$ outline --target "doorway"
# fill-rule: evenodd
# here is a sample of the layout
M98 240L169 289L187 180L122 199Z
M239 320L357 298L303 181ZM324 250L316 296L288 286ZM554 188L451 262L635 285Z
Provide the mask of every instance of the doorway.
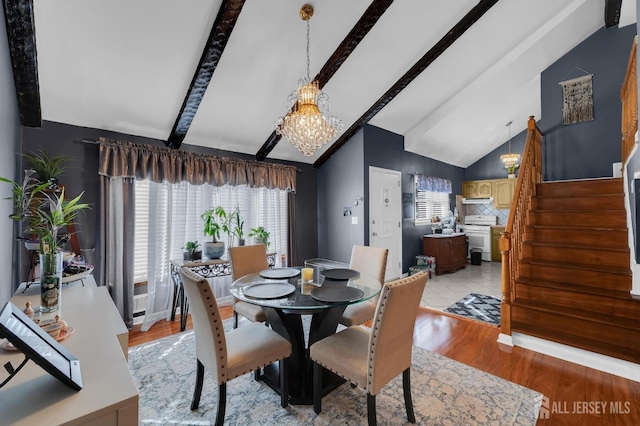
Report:
M386 248L389 250L385 277L385 281L396 279L402 275L402 211L401 188L401 171L384 169L370 166L369 171L369 246Z

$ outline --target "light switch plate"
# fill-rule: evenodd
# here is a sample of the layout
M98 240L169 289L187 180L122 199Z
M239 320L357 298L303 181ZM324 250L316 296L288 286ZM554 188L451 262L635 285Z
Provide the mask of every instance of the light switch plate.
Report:
M357 225L358 223L358 217L356 216L352 216L352 224Z

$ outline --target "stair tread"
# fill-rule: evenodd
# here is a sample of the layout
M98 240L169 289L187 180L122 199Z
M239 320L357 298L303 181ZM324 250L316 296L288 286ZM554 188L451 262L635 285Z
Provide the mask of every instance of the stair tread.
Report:
M556 242L548 242L533 240L524 240L523 244L535 246L559 247L582 250L585 249L592 249L610 251L629 252L629 249L627 245L604 245L600 244L596 245L579 244L575 244L564 242L560 243Z
M631 275L631 271L629 267L618 267L607 265L601 265L578 263L573 263L564 261L542 260L540 259L526 258L519 261L522 263L527 263L537 265L549 266L570 269L590 270L595 271L632 276Z
M607 351L602 349L602 342L582 336L574 336L568 335L560 339L552 337L557 334L557 330L551 329L542 325L532 326L531 324L514 322L513 330L516 331L565 344L576 347L581 348L637 363L640 362L640 358L637 351L633 348L624 347L607 342L606 347Z
M626 214L626 210L624 209L613 209L591 210L587 211L584 209L565 209L561 210L547 209L534 209L530 210L531 212L553 214L582 214L599 215Z
M531 286L550 288L566 291L589 294L619 300L627 300L640 303L640 300L635 298L630 292L630 284L628 290L614 290L605 288L595 287L550 280L543 280L532 277L521 277L515 280L518 283L522 283Z
M612 227L598 226L598 227L579 225L525 225L529 228L542 229L547 229L558 230L559 232L566 231L578 230L593 231L626 231L629 229L626 227Z
M633 331L640 331L640 319L631 319L620 317L574 308L570 308L558 305L536 301L535 305L519 302L514 302L511 304L528 309L542 311L556 315L561 315L599 323L629 329ZM639 303L639 307L640 310L640 301Z

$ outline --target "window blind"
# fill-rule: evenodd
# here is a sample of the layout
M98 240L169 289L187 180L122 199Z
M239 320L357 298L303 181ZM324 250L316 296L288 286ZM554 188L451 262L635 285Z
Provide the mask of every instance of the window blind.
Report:
M149 182L145 180L136 180L135 212L136 224L134 259L134 278L136 282L146 281L150 263L148 257L149 233L156 233L156 243L161 245L156 251L168 260L182 258L183 248L187 241L197 241L201 244L212 239L203 235L201 214L207 209L220 205L229 213L238 206L244 223L244 237L247 245L253 244L253 239L248 236L251 228L262 226L270 233L270 245L266 251L287 255L287 192L278 189L254 188L243 186L231 186L215 187L208 185L193 186L187 183L173 184L152 184L154 189L161 192L157 198L158 202L153 206L149 206ZM229 240L227 235L221 233L221 239L228 248ZM157 232L167 237L158 239ZM156 276L161 276L164 272L156 271ZM236 237L232 245L239 244Z
M415 224L424 224L431 223L432 216L445 217L450 210L450 203L449 194L445 192L438 192L419 190L416 181L415 190L415 203L414 220Z

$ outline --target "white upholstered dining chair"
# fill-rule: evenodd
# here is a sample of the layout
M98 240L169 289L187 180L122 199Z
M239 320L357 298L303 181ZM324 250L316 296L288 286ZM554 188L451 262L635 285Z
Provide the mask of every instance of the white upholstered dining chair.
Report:
M369 425L376 425L376 394L391 380L402 372L405 407L409 422L415 423L410 384L410 371L414 328L419 304L427 279L427 274L422 272L415 275L389 282L384 285L379 297L371 329L358 326L352 326L315 343L310 348L310 356L313 362L313 390L314 410L318 415L321 411L322 369L325 368L367 391L367 412Z
M374 277L382 284L384 285L388 253L388 249L384 248L367 246L354 245L352 251L349 268ZM362 324L372 319L375 311L377 298L371 300L347 306L339 322L347 327Z
M191 406L192 411L198 408L203 385L205 367L218 382L218 408L215 425L221 426L224 422L226 403L226 385L228 381L277 361L279 361L281 397L281 407L288 407L288 358L291 354L291 343L268 327L255 323L225 332L214 294L208 281L204 278L185 267L179 271L190 306L195 336L197 364L195 389Z
M246 275L259 272L269 267L266 252L266 247L262 244L236 247L230 247L229 250L232 272L232 280L236 280ZM234 306L234 328L238 328L238 316L240 315L248 319L252 322L265 322L267 319L263 310L260 306L235 299Z

